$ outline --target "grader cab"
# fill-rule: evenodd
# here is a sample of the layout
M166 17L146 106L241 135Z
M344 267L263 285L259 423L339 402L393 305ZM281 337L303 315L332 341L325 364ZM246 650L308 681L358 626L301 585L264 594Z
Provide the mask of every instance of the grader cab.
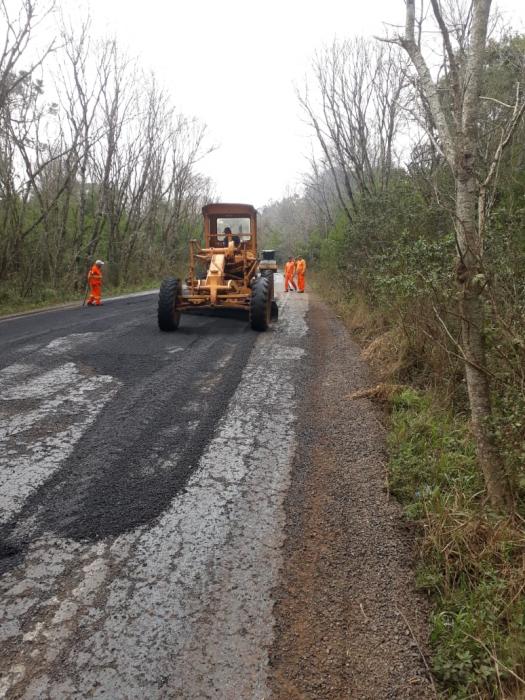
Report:
M245 311L254 330L263 331L267 329L272 319L277 319L278 311L274 296L273 270L260 268L257 252L257 212L253 206L245 204L220 204L208 204L202 210L204 221L204 247L194 240L189 243L189 273L184 283L173 277L163 280L160 289L158 305L158 324L161 331L173 331L178 328L182 313L192 309L234 309Z

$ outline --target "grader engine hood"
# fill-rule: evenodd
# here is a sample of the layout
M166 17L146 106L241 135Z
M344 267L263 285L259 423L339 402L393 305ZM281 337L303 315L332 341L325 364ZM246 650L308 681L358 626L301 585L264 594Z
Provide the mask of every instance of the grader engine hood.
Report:
M199 279L198 290L209 292L210 298L210 303L213 305L217 303L217 297L219 292L237 292L237 286L232 279L226 281L224 277L226 261L227 257L233 257L233 250L228 249L218 252L212 253L204 285Z

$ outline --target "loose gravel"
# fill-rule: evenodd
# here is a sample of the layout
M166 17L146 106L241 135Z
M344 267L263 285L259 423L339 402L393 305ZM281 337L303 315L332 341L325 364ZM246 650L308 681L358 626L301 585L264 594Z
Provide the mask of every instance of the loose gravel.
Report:
M286 502L287 528L282 583L275 591L276 638L270 656L272 697L284 700L386 699L421 700L435 696L423 658L427 636L428 602L416 592L414 580L414 536L405 523L399 505L387 494L385 432L378 412L367 399L351 400L349 394L372 383L359 349L341 323L325 305L310 298L308 350L313 362L301 395L302 408L298 428L298 448L294 460L291 485Z

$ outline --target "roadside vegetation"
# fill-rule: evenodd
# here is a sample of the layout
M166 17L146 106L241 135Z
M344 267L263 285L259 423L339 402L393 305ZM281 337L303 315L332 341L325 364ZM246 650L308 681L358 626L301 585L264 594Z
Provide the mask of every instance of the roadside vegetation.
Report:
M389 486L420 533L417 584L433 598L430 664L444 698L525 698L525 139L523 84L525 65L525 38L504 29L494 16L483 15L491 3L473 2L472 13L462 14L460 4L433 2L421 36L413 2L407 2L406 33L380 42L352 40L333 44L315 57L311 81L298 95L319 146L305 179L304 192L269 205L263 213L264 235L284 256L302 254L309 261L310 281L336 308L357 337L380 382L367 393L388 407L390 426ZM421 61L432 61L443 50L443 62L425 73ZM480 88L469 94L471 80L477 80Z
M83 296L87 272L95 258L104 259L107 290L137 288L158 277L186 254L187 240L200 231L200 208L211 196L211 182L198 171L198 161L208 150L205 125L181 113L153 75L147 72L112 39L94 36L89 20L66 15L67 5L45 0L9 1L0 5L0 233L0 308L3 312Z
M390 442L390 489L404 505L407 516L422 524L420 563L417 575L418 585L435 597L435 606L431 620L432 668L448 697L461 698L476 697L517 698L522 696L525 661L525 598L523 594L525 538L522 519L505 518L483 507L480 497L483 489L467 419L440 404L431 393L405 389L393 400Z

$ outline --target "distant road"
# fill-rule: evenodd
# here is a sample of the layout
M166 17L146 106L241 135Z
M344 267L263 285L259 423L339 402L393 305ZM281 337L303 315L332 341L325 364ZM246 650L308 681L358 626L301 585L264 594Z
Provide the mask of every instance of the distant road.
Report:
M32 309L0 315L0 324L20 317L47 313L64 310L71 308L82 308L86 305L82 301L77 300L72 302L67 302L46 307ZM145 291L135 292L104 298L104 305L116 301L138 297L147 296L158 293L158 289Z

